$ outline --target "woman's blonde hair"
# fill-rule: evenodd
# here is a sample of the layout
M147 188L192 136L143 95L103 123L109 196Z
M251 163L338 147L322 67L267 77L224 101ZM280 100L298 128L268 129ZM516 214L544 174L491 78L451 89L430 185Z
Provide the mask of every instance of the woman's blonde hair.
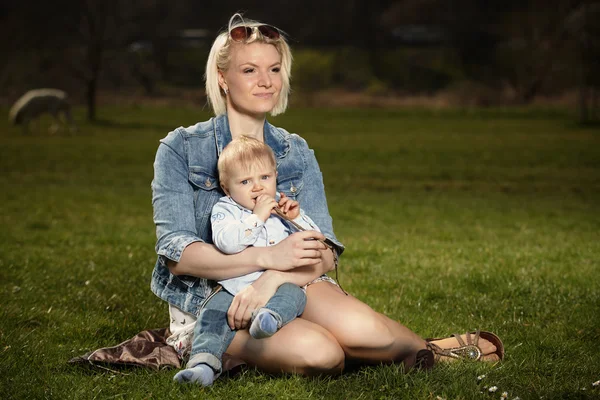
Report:
M260 166L271 167L276 171L276 160L272 149L266 144L256 139L245 136L240 137L232 140L223 150L219 157L217 165L221 186L225 189L224 183L229 179L232 172L240 169L249 170L254 166Z
M209 104L216 116L227 113L226 107L225 94L219 84L218 71L227 71L232 57L232 50L237 42L231 41L229 32L234 28L238 26L245 26L250 27L259 26L265 24L252 20L244 20L240 14L236 13L230 18L227 31L219 33L211 48L207 62L205 76L205 80L206 92ZM281 69L282 85L278 101L270 113L273 116L283 113L287 108L290 89L290 85L292 58L291 50L284 37L284 33L280 30L280 37L277 39L271 39L264 36L260 33L258 29L254 29L252 34L248 39L244 40L245 44L256 42L265 43L274 45L281 56Z

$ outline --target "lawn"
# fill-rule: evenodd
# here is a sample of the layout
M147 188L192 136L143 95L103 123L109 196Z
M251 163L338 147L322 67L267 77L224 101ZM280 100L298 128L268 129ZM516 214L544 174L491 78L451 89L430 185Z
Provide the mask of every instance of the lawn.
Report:
M26 136L0 118L0 246L0 398L145 398L428 399L498 399L505 390L509 399L600 398L600 389L591 386L600 376L600 131L575 125L567 112L544 110L429 111L425 110L294 110L272 121L304 136L315 151L322 167L336 234L348 247L341 260L340 281L347 291L427 338L480 327L498 333L506 345L506 361L495 365L462 363L441 366L429 372L403 373L399 366L371 366L333 378L274 377L250 370L235 378L220 380L210 389L172 384L173 370L126 369L113 372L71 366L66 361L95 348L117 344L144 329L164 327L168 322L166 305L150 292L149 281L155 258L150 185L153 158L160 138L173 128L209 118L208 112L191 108L101 107L97 125L83 123L83 110L77 109L78 135L35 133ZM498 386L498 391L490 394L485 387Z

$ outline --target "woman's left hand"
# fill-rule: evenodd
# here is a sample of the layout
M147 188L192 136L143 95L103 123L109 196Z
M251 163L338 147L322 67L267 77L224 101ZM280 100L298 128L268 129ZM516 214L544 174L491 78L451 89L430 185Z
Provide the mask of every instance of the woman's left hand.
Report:
M253 283L245 288L236 295L235 295L227 313L228 324L231 329L243 329L247 327L252 317L252 313L264 306L275 293L277 289L281 284L280 275L277 271L267 270Z

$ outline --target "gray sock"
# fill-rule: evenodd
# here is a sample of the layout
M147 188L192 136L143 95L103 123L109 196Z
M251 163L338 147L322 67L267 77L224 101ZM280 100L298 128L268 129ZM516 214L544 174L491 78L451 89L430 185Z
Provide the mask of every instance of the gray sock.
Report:
M263 307L257 314L252 323L249 329L249 332L253 338L257 339L261 339L270 337L277 332L278 328L278 324L276 318L271 312L271 311Z
M215 374L212 368L205 364L199 364L191 368L188 368L178 372L174 377L174 381L181 383L194 383L199 384L203 386L209 386L213 383Z

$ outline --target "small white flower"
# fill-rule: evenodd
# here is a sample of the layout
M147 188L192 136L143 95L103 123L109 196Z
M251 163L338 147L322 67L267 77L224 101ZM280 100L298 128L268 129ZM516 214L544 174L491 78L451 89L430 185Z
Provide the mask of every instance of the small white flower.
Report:
M498 387L497 386L493 386L491 387L487 390L491 393L493 393L497 391L498 389Z
M477 378L478 381L482 381L486 376L484 373L483 375L479 375Z
M513 399L514 400L521 400L520 397L519 398L518 396Z
M508 398L508 392L504 391L501 395L501 399L504 400Z
M592 386L595 387L599 387L600 385L600 380L597 381L592 383Z

